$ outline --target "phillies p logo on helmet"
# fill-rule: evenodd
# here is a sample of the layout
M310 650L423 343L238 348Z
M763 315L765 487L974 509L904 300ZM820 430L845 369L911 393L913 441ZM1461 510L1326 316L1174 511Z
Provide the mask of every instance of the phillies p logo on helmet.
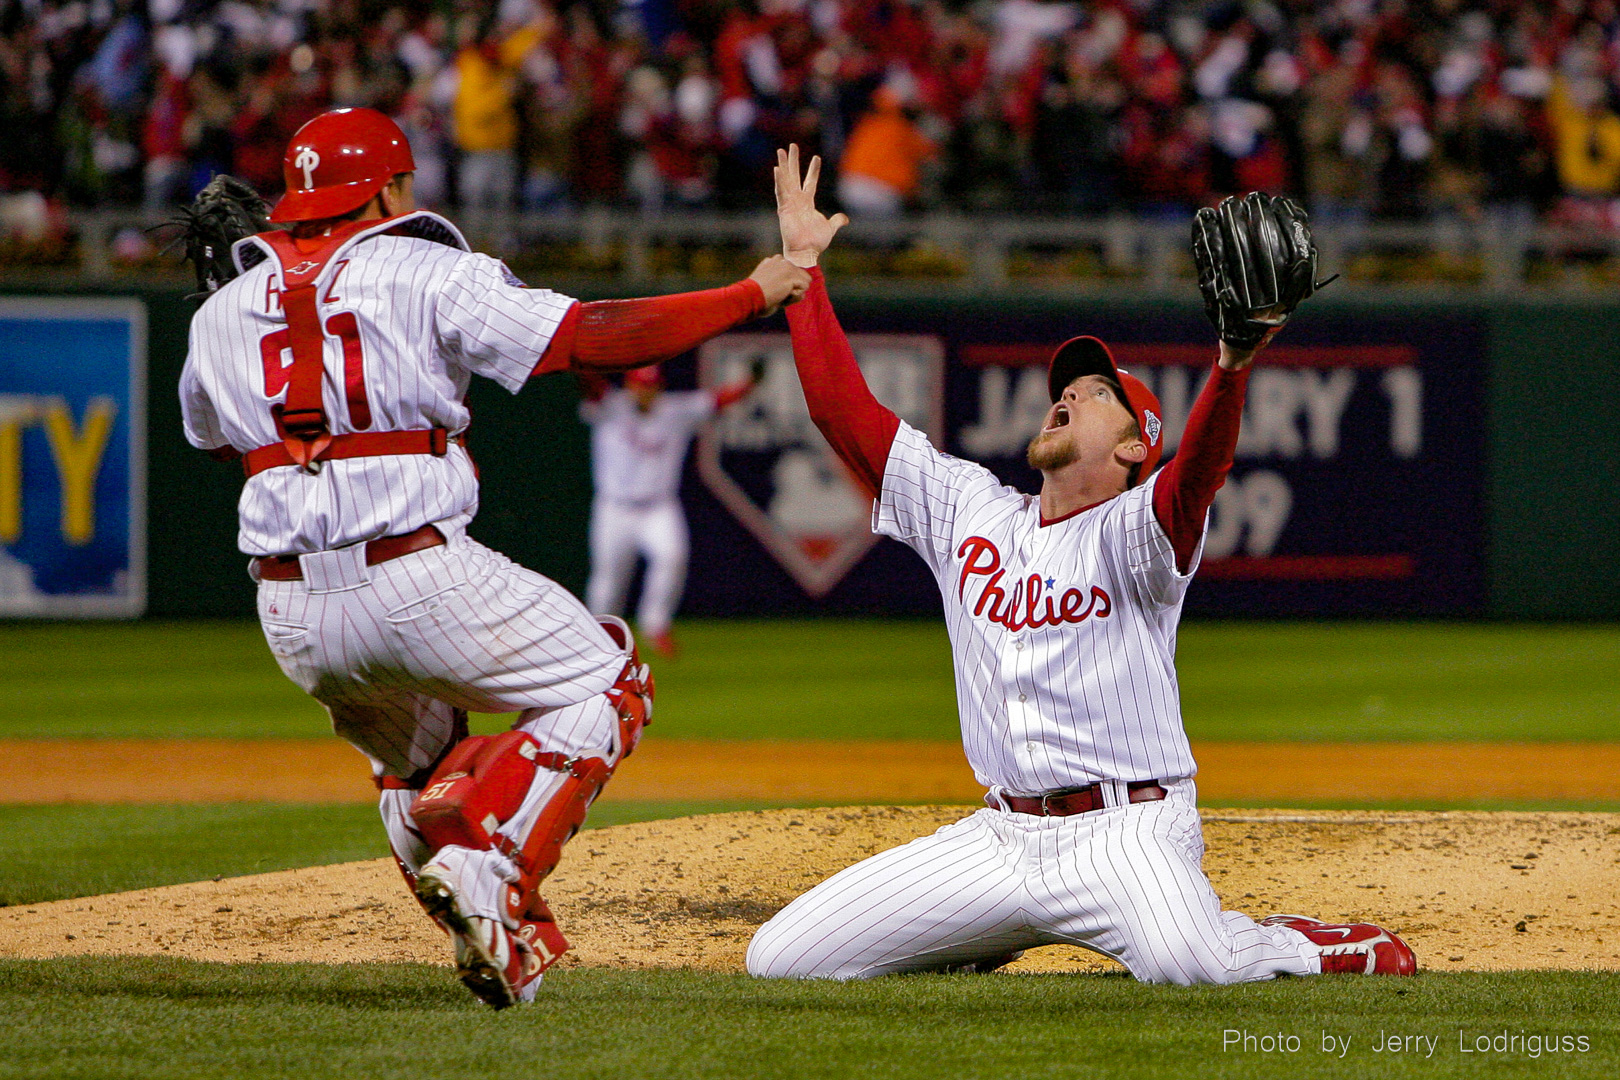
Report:
M396 123L384 114L368 108L345 108L329 111L307 122L294 136L282 157L283 180L286 192L269 217L273 223L315 220L343 215L363 206L395 177L416 169L407 139Z
M311 190L315 187L313 173L320 163L320 156L313 148L305 146L300 148L294 159L294 168L302 172L303 176L303 187L307 190Z

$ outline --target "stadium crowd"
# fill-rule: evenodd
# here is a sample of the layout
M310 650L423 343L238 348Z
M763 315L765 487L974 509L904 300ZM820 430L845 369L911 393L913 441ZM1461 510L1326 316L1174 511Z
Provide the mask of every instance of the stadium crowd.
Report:
M1092 0L1070 3L1003 0L0 0L0 188L11 216L93 205L166 206L185 199L217 171L234 172L271 196L280 191L280 152L299 124L329 106L368 105L395 115L412 138L424 204L545 210L590 204L738 208L767 200L773 148L794 140L828 158L840 204L857 218L944 207L970 211L1180 215L1225 193L1256 188L1302 195L1319 218L1558 218L1599 225L1620 224L1620 14L1615 0Z

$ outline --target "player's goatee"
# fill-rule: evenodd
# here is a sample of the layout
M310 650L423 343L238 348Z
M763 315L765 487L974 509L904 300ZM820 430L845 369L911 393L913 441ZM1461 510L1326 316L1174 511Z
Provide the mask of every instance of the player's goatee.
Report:
M1041 432L1034 437L1029 444L1026 453L1026 459L1030 467L1038 471L1049 471L1061 469L1073 463L1078 457L1078 452L1073 443L1060 440L1055 432Z

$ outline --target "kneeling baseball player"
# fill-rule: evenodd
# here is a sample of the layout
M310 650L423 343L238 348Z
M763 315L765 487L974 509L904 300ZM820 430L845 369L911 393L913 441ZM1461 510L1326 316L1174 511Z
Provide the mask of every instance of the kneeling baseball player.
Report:
M789 312L795 358L813 419L843 460L875 497L874 529L910 545L930 566L940 585L953 652L966 755L988 792L986 810L844 870L788 905L757 932L747 952L747 970L758 976L852 979L902 972L997 968L1031 946L1067 943L1112 957L1143 982L1228 983L1322 973L1413 974L1416 959L1399 937L1368 923L1333 925L1300 916L1275 915L1260 921L1222 907L1201 867L1203 844L1193 780L1196 769L1181 722L1173 655L1184 594L1199 560L1207 512L1233 460L1249 367L1256 352L1314 289L1315 253L1304 213L1287 200L1255 194L1198 212L1193 250L1205 303L1221 337L1220 357L1193 409L1176 458L1157 473L1162 433L1160 405L1142 382L1118 369L1103 342L1084 336L1062 345L1050 363L1051 408L1027 455L1044 480L1038 497L1010 489L979 465L944 454L874 399L834 315L816 261L845 219L828 219L813 207L819 161L801 182L796 149L779 156L776 190L785 255L815 276L805 300Z
M239 502L240 548L251 557L263 631L283 671L328 709L335 731L371 758L391 848L422 906L450 933L462 979L476 996L498 1008L533 997L542 971L568 947L538 891L603 785L634 747L651 710L653 684L621 619L597 620L561 586L474 541L465 532L478 507L479 480L462 440L470 419L465 400L472 375L488 377L515 394L531 376L553 371L613 372L670 358L803 292L809 275L775 256L727 288L649 299L587 303L522 285L498 260L473 252L450 221L413 207L411 149L395 123L370 109L344 109L314 118L294 136L284 155L286 193L266 222L263 203L244 185L221 178L193 205L187 243L209 297L194 316L180 392L186 437L199 448L241 460L248 478ZM519 713L514 729L497 736L467 737L466 710Z

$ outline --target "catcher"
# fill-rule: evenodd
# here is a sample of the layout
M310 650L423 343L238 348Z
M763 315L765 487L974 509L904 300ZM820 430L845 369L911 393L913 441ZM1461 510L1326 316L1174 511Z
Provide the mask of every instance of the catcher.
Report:
M464 445L470 379L481 375L516 393L533 377L556 371L612 373L665 360L801 294L810 276L774 255L733 286L678 295L588 303L522 284L495 258L472 252L453 223L414 206L414 161L403 132L381 112L357 108L325 112L299 129L283 156L286 191L268 218L287 229L265 231L264 204L246 186L225 178L213 182L184 222L205 300L190 324L190 348L179 389L186 438L196 447L241 459L247 479L239 504L239 546L249 557L265 639L286 675L327 707L335 730L370 758L389 842L419 901L451 936L462 981L495 1008L534 997L542 973L568 945L537 890L650 717L653 684L622 620L598 620L558 584L505 558L466 535L480 498L477 473ZM497 736L467 736L466 711L518 714L512 729Z
M1003 486L986 469L940 452L872 398L816 273L804 301L789 312L795 358L813 421L876 500L873 528L917 550L939 581L953 651L966 755L987 791L985 810L846 869L792 902L758 931L747 952L747 970L758 976L847 979L915 971L992 970L1032 946L1069 943L1112 957L1143 982L1230 983L1320 973L1411 974L1416 960L1400 938L1376 926L1226 912L1201 867L1203 844L1193 779L1196 769L1181 722L1173 647L1183 598L1199 559L1207 511L1233 460L1248 370L1256 353L1315 289L1315 253L1304 213L1288 201L1255 194L1200 212L1194 226L1194 252L1206 305L1221 337L1219 358L1191 414L1176 459L1155 473L1162 448L1160 405L1143 383L1120 369L1097 338L1077 337L1059 348L1050 364L1051 409L1027 456L1044 477L1038 498ZM803 183L792 151L778 164L778 208L786 256L811 268L839 225L814 209L815 162Z

